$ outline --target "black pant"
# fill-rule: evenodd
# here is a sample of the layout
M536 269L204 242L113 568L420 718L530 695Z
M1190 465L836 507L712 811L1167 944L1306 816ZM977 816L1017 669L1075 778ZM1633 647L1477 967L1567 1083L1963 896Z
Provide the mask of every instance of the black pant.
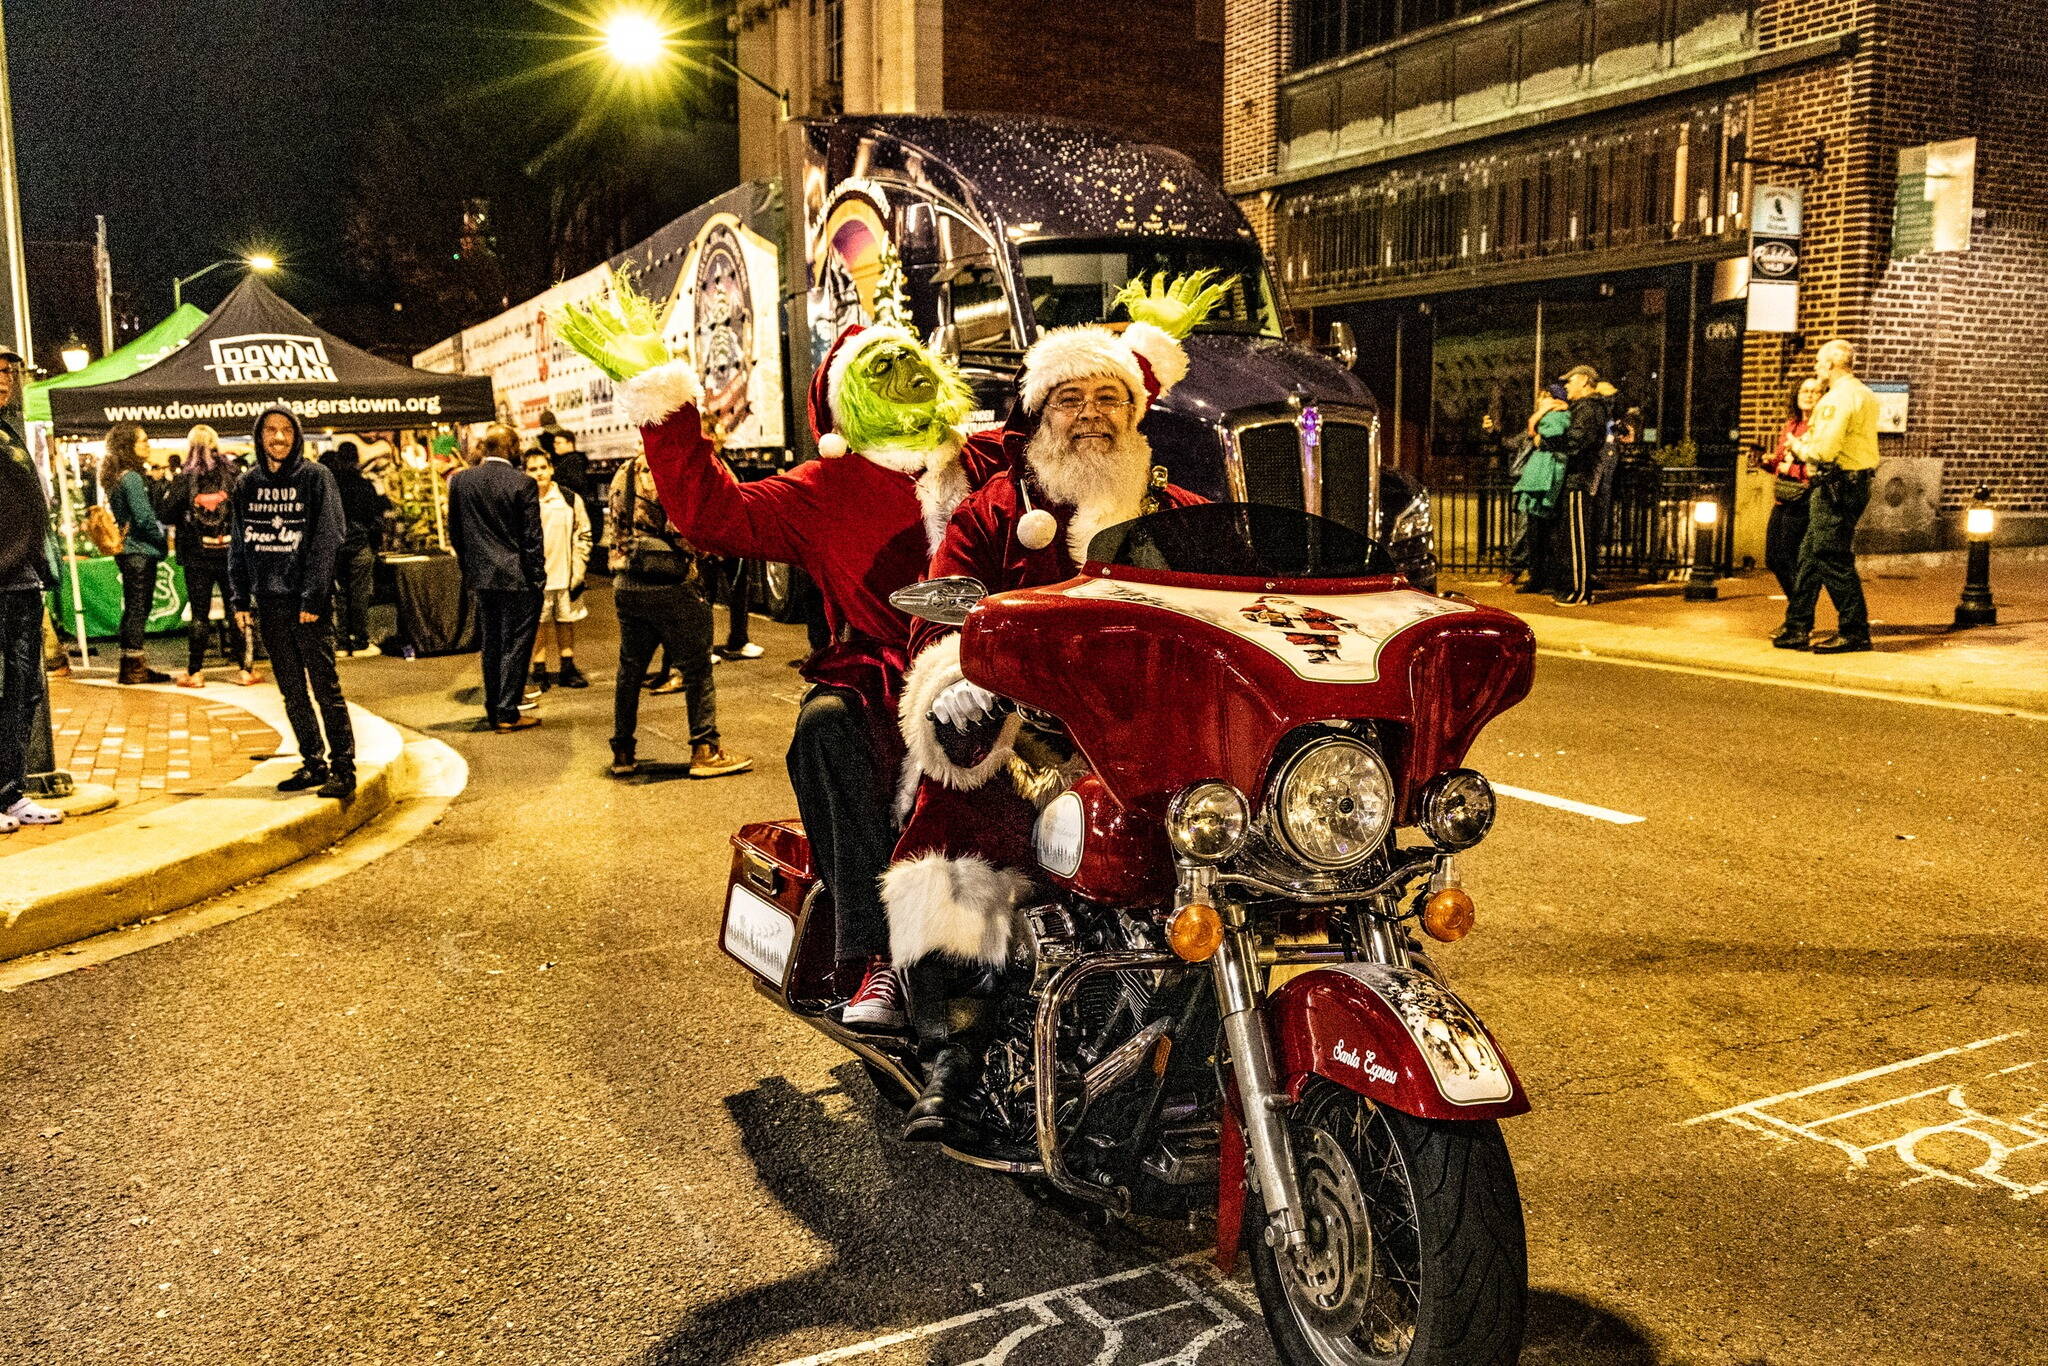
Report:
M42 672L44 601L37 589L0 590L0 810L21 799L30 741L45 683Z
M345 542L336 561L337 601L341 646L350 651L366 649L369 645L368 617L376 560L375 552L367 542Z
M1511 564L1519 563L1527 568L1525 586L1550 590L1556 587L1557 574L1554 558L1556 516L1532 515L1524 518L1524 526L1511 552Z
M1584 602L1589 600L1592 558L1590 494L1570 480L1560 498L1558 513L1549 529L1551 540L1547 561L1548 581L1538 580L1532 568L1531 579L1552 589L1560 602Z
M274 674L303 764L310 768L331 767L336 773L353 774L355 754L353 731L334 660L331 615L323 615L311 622L300 621L301 601L296 598L258 598L255 615L268 647Z
M1808 525L1810 494L1793 500L1775 502L1767 523L1765 557L1766 566L1776 579L1788 602L1792 601L1796 580L1799 547Z
M229 594L227 555L197 552L180 558L191 617L188 633L188 673L197 674L204 665L212 625L210 619L213 598L217 588L224 609L234 663L246 670L253 665L253 654L250 639L237 622Z
M890 819L888 783L880 782L863 700L851 691L818 684L805 696L787 755L787 768L818 871L831 892L836 912L837 957L843 963L886 953L889 935L878 883L889 862L896 836Z
M717 746L719 738L710 652L713 610L698 583L654 586L636 585L629 580L614 590L614 603L619 625L619 663L614 692L614 746L630 747L635 739L642 681L657 647L665 651L668 665L681 673L692 745Z
M752 562L741 557L721 560L718 565L718 585L713 597L724 602L728 613L728 628L723 648L728 652L737 652L749 644L749 607Z
M1856 527L1869 501L1873 471L1835 472L1825 468L1815 475L1807 501L1810 505L1807 528L1800 542L1795 583L1789 596L1783 631L1788 634L1810 633L1820 592L1824 586L1836 610L1838 635L1851 640L1868 640L1870 632L1867 608L1851 545Z
M124 654L138 654L144 651L146 626L153 600L158 568L162 561L157 557L139 554L123 554L116 557L122 583L123 607L118 633L119 645Z
M477 590L485 712L490 722L503 725L517 720L539 621L541 594L538 589Z

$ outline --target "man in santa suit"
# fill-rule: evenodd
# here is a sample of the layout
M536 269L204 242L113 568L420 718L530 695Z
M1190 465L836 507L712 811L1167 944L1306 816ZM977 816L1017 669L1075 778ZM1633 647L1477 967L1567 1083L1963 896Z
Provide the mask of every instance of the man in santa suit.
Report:
M994 730L998 699L963 677L957 627L921 621L912 635L913 658L899 707L906 747L920 777L916 804L883 881L893 961L910 975L910 997L928 1083L905 1128L905 1138L973 1142L973 1111L968 1102L978 1077L978 1040L959 1001L963 978L1001 969L1010 957L1013 912L1032 889L1032 829L1040 800L1056 794L1058 778L1015 757L1019 718L1007 717L986 756L965 765L949 754L939 728ZM1097 532L1154 511L1203 501L1166 481L1138 427L1148 405L1186 374L1187 358L1174 334L1142 320L1119 332L1099 325L1052 330L1028 351L1020 384L1020 413L1004 434L1010 464L960 504L932 558L930 576L972 576L992 593L1065 581L1077 573Z
M809 416L821 458L758 482L738 482L701 429L696 375L686 361L669 359L648 305L618 281L609 299L565 317L564 338L619 380L622 409L637 424L662 505L683 539L713 555L786 562L803 568L819 587L831 640L803 664L808 683L786 760L800 815L836 911L838 958L843 972L857 965L861 979L841 1015L848 1027L889 1032L904 1027L900 990L888 966L886 924L877 888L897 833L894 806L904 751L894 720L912 621L888 601L891 592L922 579L936 537L977 474L987 475L1002 457L998 437L970 444L955 426L972 406L971 394L952 366L900 327L851 327L841 334L816 372L809 395Z

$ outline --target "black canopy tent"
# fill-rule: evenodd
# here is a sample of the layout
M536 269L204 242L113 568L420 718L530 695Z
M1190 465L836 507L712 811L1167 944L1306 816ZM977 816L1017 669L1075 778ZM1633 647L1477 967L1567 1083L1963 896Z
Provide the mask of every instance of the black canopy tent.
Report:
M489 420L497 416L490 377L435 373L383 360L319 328L253 274L246 277L183 345L150 367L106 384L50 390L52 423L58 436L98 435L117 422L138 422L152 436L183 435L193 424L206 423L227 434L241 434L267 406L290 406L307 428L346 431L396 429Z

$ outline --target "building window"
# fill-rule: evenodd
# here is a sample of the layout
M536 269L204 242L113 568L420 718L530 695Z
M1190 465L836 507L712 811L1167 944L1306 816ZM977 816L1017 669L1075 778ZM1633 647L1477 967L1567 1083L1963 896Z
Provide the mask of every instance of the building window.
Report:
M1454 18L1491 7L1501 0L1297 0L1295 7L1295 65L1308 66L1442 24Z
M844 51L845 11L844 0L823 0L823 68L826 81L835 88L844 89Z

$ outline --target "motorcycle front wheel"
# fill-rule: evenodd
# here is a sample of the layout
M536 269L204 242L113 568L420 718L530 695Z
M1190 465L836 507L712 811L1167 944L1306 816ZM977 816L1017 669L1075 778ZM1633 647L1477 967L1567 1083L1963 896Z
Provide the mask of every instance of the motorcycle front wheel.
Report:
M1512 1163L1497 1125L1489 1121L1429 1121L1390 1110L1331 1083L1316 1081L1289 1117L1310 1242L1305 1255L1278 1253L1264 1244L1264 1212L1257 1198L1247 1198L1246 1222L1253 1274L1278 1354L1286 1366L1512 1366L1518 1356L1526 1316L1527 1280L1524 1224Z

